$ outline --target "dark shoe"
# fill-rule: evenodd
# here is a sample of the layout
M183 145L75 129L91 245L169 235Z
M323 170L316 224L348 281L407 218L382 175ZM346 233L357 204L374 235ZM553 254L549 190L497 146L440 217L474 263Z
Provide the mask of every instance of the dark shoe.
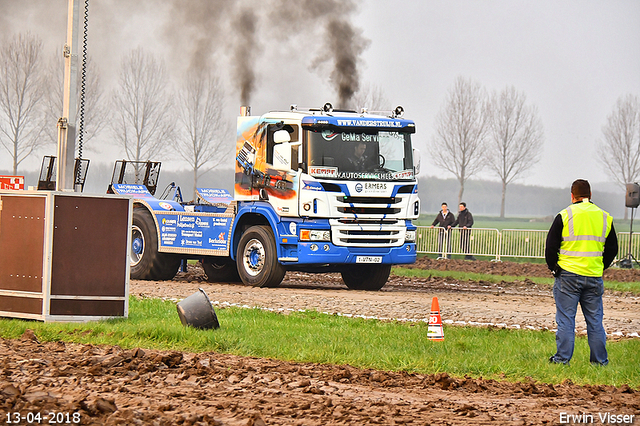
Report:
M446 257L447 259L451 259L452 257L449 253Z
M567 360L561 360L556 358L555 355L554 355L549 358L549 362L553 364L558 364L569 365L569 361Z
M596 366L604 366L608 365L609 361L607 360L604 362L591 362L591 365Z
M466 255L465 258L465 260L469 260L474 261L477 259L472 255Z

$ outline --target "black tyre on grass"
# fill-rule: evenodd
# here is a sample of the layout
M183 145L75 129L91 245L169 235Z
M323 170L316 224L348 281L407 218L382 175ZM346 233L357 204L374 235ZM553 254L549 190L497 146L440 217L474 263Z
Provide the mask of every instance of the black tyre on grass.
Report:
M170 280L175 276L181 261L180 257L175 255L158 252L158 235L152 215L145 207L136 207L133 212L131 244L130 267L130 276L132 279L151 280Z
M204 271L207 276L207 282L239 282L241 281L236 264L232 259L205 258L202 263Z
M276 245L273 233L269 226L259 225L251 227L245 231L240 239L236 259L237 268L240 278L245 284L260 287L275 287L279 286L286 272L285 268L278 262Z
M354 290L361 290L376 291L381 289L386 283L390 274L391 265L382 264L380 265L350 265L344 268L341 273L343 281L348 288Z

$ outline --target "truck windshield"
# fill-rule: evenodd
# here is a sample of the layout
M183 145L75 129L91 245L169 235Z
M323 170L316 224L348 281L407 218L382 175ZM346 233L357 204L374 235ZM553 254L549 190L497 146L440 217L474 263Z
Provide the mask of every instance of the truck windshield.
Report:
M329 130L305 130L307 142L307 154L308 174L320 178L343 179L398 180L407 180L414 179L411 140L410 133L386 131L354 132L344 132Z

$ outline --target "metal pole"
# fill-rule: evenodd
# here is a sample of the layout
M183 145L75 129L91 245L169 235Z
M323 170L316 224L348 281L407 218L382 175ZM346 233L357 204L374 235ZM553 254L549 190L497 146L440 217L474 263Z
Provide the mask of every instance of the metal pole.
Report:
M79 5L85 0L69 0L68 14L67 42L64 48L65 66L63 95L64 93L62 117L58 121L57 179L56 191L74 191L74 172L77 102L78 55Z
M631 212L630 231L629 237L628 252L628 256L627 256L629 264L629 268L630 268L634 267L631 261L632 257L632 244L633 224L634 208L631 208Z

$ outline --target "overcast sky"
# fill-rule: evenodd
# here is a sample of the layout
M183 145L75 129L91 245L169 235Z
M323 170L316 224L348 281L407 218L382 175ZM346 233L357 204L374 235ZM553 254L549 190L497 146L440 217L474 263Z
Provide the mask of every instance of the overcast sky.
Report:
M379 86L393 105L404 105L406 117L416 121L416 146L422 150L422 172L427 175L453 177L429 163L426 144L432 137L434 119L457 75L473 79L490 91L511 85L526 94L528 103L537 106L544 127L545 143L541 162L518 183L567 188L575 178L587 178L593 183L609 181L596 157L596 145L601 136L601 129L619 97L629 93L640 96L640 1L634 0L541 0L529 1L507 0L424 0L399 3L391 0L361 0L350 21L370 42L360 57L360 82ZM146 0L132 3L124 0L91 1L89 51L100 67L105 84L113 84L123 54L139 46L162 57L178 79L189 59L191 33L177 28L166 31L176 12L167 1ZM323 32L313 30L313 20L303 27L292 27L287 38L274 38L270 27L287 17L270 16L261 23L257 33L258 52L255 57L256 87L251 97L253 114L285 108L294 103L306 107L318 107L328 100L336 103L337 94L329 82L329 70L310 65L318 58ZM6 13L0 20L0 30L5 37L27 29L45 39L49 52L65 42L67 0L0 0L0 5ZM228 84L227 115L232 122L240 107L239 89L233 85L234 70L227 54L213 51L211 61ZM111 163L124 154L114 148L106 148L111 139L105 134L101 140L102 150L91 160ZM42 155L56 153L54 148L26 164L38 169ZM5 152L0 155L0 169L11 168Z
M593 182L608 180L596 158L595 144L601 135L601 128L619 96L629 93L640 94L640 1L539 1L427 1L403 2L401 7L380 7L380 2L368 0L358 19L372 43L364 55L367 65L365 76L379 83L390 82L385 88L393 101L404 104L407 116L416 118L418 143L424 143L432 137L434 118L455 78L459 75L474 79L490 90L500 90L509 84L526 93L528 102L537 106L544 126L545 144L541 161L521 183L536 185L568 187L575 178L586 178ZM429 174L444 173L422 167Z

